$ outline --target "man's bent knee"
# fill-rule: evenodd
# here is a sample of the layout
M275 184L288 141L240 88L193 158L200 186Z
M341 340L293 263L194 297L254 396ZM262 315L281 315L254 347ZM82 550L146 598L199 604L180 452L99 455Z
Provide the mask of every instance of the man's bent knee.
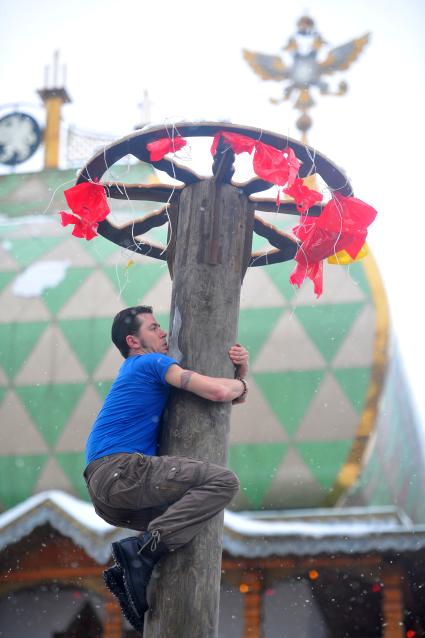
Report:
M237 494L240 488L240 483L238 477L230 470L226 470L226 473L223 479L226 485L226 488L231 495L231 498Z

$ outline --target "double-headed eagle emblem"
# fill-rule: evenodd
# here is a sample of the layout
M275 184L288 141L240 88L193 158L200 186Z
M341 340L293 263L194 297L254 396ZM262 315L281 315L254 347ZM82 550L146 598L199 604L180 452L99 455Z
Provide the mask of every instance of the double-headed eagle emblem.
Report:
M332 91L323 77L338 71L346 71L358 57L368 42L371 35L365 35L328 51L325 57L320 56L321 51L327 43L316 30L314 21L310 17L304 16L297 23L298 31L282 49L292 56L292 64L287 64L280 55L270 55L247 50L243 50L243 54L246 60L257 75L264 80L288 81L281 99L271 99L272 103L277 104L288 99L296 92L295 108L301 111L301 115L297 122L298 127L304 134L311 125L311 118L306 114L307 110L315 104L310 89L315 86L322 94L344 95L348 87L345 81L340 82L336 91Z

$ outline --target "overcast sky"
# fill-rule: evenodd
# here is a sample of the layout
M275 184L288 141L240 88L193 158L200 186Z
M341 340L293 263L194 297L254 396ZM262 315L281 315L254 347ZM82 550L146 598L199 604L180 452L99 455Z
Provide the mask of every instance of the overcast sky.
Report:
M45 65L51 63L53 50L60 49L62 63L67 63L67 87L73 102L63 109L64 122L79 128L119 136L129 133L141 117L139 105L147 88L152 102L152 119L159 122L169 119L230 119L236 123L254 125L298 137L295 126L296 112L287 104L273 107L267 98L281 96L281 86L258 79L242 58L242 48L276 54L294 31L297 19L306 12L315 19L321 36L334 47L371 31L371 42L349 71L329 78L335 87L340 78L348 80L349 92L345 97L318 97L309 142L347 171L357 196L377 208L380 214L370 232L369 244L377 257L389 298L393 324L416 399L425 423L425 393L422 380L425 343L423 314L425 233L423 203L419 196L423 175L425 91L425 2L421 0L335 0L285 1L216 0L212 2L124 0L120 3L110 0L38 0L17 0L3 4L0 25L2 52L0 59L0 106L20 102L35 105L35 113L43 114L35 90L43 86Z

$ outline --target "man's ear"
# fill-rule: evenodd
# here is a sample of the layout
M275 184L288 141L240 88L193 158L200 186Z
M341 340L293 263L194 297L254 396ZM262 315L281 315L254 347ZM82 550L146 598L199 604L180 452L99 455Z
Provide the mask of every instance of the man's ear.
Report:
M131 349L135 349L140 348L140 342L138 338L133 335L127 335L126 338L126 342L130 350Z

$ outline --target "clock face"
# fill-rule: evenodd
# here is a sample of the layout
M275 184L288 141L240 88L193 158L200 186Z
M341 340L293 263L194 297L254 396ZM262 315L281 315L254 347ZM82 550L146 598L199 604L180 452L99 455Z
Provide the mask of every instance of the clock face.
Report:
M36 151L41 141L41 130L36 120L31 116L27 114L18 112L14 112L0 119L0 163L12 166L23 162L29 159Z

